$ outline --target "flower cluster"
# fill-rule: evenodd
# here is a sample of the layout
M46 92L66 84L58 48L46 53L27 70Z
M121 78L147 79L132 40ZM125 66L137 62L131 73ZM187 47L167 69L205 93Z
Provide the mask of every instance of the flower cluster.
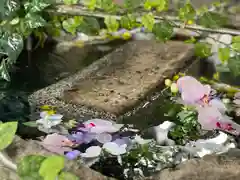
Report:
M177 81L177 86L179 91L181 95L181 102L185 105L191 106L195 107L198 113L198 120L201 125L202 129L209 130L220 129L236 135L240 134L240 125L239 125L233 121L231 117L227 116L226 113L227 109L225 105L221 100L221 99L211 95L211 91L212 91L211 87L208 85L201 84L199 81L194 78L190 76L186 76L179 78Z

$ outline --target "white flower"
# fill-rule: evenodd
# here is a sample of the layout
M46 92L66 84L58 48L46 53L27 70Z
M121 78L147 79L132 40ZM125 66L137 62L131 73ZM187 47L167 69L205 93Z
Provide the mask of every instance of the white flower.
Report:
M102 148L108 152L109 153L113 155L114 155L118 156L123 154L126 153L126 149L127 145L126 144L120 145L116 144L118 143L112 142L108 142L104 144Z
M50 129L50 128L59 124L62 122L62 117L64 116L59 114L49 115L48 112L44 111L40 113L40 115L41 119L37 120L36 123L42 125L43 128L46 129Z
M137 135L136 135L134 139L134 141L141 145L144 144L151 142L151 140L141 138L141 136Z
M88 149L86 149L85 153L83 153L82 152L81 157L86 158L96 158L100 156L102 149L100 146L93 146L89 147Z

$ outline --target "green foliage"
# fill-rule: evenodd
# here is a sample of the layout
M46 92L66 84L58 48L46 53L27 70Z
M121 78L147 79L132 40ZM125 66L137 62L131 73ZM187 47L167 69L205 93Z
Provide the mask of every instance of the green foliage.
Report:
M172 139L179 144L184 144L189 140L194 140L198 139L199 135L199 128L200 126L197 120L197 112L191 110L185 109L182 110L182 111L177 114L177 122L176 120L177 126L172 129L169 133Z
M211 54L211 45L207 44L208 43L198 42L200 43L196 43L195 46L195 55L199 57L204 58L209 57Z
M22 180L31 180L29 179L43 180L39 173L38 173L42 163L46 158L46 157L39 155L30 155L23 157L23 158L17 165L17 172L21 179Z
M0 126L0 150L3 150L4 149L11 144L14 138L17 128L18 123L16 122L8 122L6 123L1 123Z
M23 157L23 158L17 165L17 172L21 179L22 180L54 180L58 177L59 180L77 180L80 179L71 173L62 171L64 167L64 157L58 156L51 156L47 157L39 155L30 155Z
M64 157L58 156L50 156L43 161L39 170L39 174L45 179L43 180L55 180L58 175L60 172L64 167Z
M240 55L235 55L237 56L231 57L228 61L228 67L233 74L235 76L239 76L240 74Z
M219 58L220 59L222 63L224 63L228 61L230 57L230 50L227 46L226 48L219 48L218 54Z
M92 17L74 16L68 16L64 15L60 16L53 16L47 17L48 19L43 18L43 11L55 2L51 0L2 0L0 3L0 32L1 36L0 47L1 47L0 56L2 60L0 66L0 77L10 82L10 76L8 72L16 61L23 48L24 40L32 33L38 37L39 37L41 42L44 42L43 30L54 36L59 36L63 30L74 35L78 32L82 32L88 35L99 35L99 32L105 32L109 36L121 28L132 30L143 26L146 32L153 32L158 40L166 41L172 38L173 34L173 30L176 25L175 23L168 19L156 20L156 12L160 12L168 10L169 0L124 0L122 4L120 5L111 0L84 0L83 3L89 11L96 11L100 13L107 13L104 20L107 29L101 29L101 28L97 19ZM216 28L226 25L228 20L223 14L216 11L209 11L208 7L204 6L198 9L194 8L188 0L186 3L182 4L178 11L178 18L183 25L197 22L196 23L205 27ZM196 43L195 48L195 54L202 58L208 57L211 53L211 49L210 45L201 42L197 42L193 37L186 43ZM229 47L219 49L218 55L222 62L228 63L230 52ZM239 36L233 38L233 42L231 46L235 51L240 51L240 45ZM71 5L79 2L76 0L65 0L63 2L67 5ZM128 39L132 36L129 32L117 37ZM212 6L218 10L222 3L213 3ZM232 63L236 63L231 58L229 68L233 70ZM114 15L121 15L121 18L118 18ZM143 4L143 8L139 7Z

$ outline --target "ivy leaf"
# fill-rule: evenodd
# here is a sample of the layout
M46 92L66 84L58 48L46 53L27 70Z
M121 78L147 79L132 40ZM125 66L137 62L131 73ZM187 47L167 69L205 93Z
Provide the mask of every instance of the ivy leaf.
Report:
M152 13L148 13L148 14L143 15L141 21L142 19L142 23L145 28L150 31L152 31L155 21L154 17Z
M64 167L64 157L60 156L55 156L55 155L47 158L43 161L39 170L39 174L45 179L43 180L55 180L58 175L60 172Z
M26 13L25 19L25 23L27 27L27 28L34 29L45 26L46 22L41 16L37 14L33 14L32 12L32 14L28 13L27 15Z
M47 7L51 4L46 2L48 1L38 0L29 0L25 3L24 4L24 8L28 13L32 13L41 12Z
M227 46L226 48L219 48L218 52L218 56L222 63L226 62L226 60L227 62L230 57L230 50Z
M190 3L186 3L184 7L180 8L179 13L179 18L184 21L194 20L196 15L196 12L194 8Z
M10 18L11 17L15 16L17 12L20 8L20 4L18 0L1 0L0 3L0 19Z
M6 32L1 34L0 43L0 56L2 52L6 57L7 58L2 59L2 61L0 67L0 77L8 81L10 81L10 77L8 73L9 68L11 68L11 67L16 61L23 48L23 40L21 36L21 35L14 33L15 34L10 34Z
M211 54L211 46L210 44L199 42L201 43L196 43L195 46L195 55L201 58L205 58L210 56Z
M119 26L119 24L117 20L112 16L107 16L104 21L105 25L106 25L109 32L116 32L118 30Z
M239 76L240 74L240 55L235 55L237 56L231 57L228 61L228 66L230 70L233 74L235 76Z
M46 158L46 157L39 155L27 155L29 156L24 156L22 160L18 162L17 167L17 172L21 179L22 180L27 180L31 179L38 180L42 180L42 178L38 172L40 168L41 164Z
M216 12L206 12L201 16L200 16L198 20L200 25L201 25L208 28L218 28L223 26L227 24L228 20L228 18L224 16L223 15Z
M153 33L157 36L155 37L159 40L166 41L170 39L173 35L174 30L172 25L168 22L166 21L165 21L158 23L154 24L153 31Z
M61 172L58 178L60 180L79 180L79 178L73 174L68 172Z
M17 129L18 123L16 122L8 122L6 123L1 123L0 126L0 150L3 150L4 149L11 144L13 140Z

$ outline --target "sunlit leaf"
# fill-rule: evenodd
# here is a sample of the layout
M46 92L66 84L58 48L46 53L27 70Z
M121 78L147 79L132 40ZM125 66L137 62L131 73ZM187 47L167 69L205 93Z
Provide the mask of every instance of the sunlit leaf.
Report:
M28 121L30 122L25 122L22 124L30 127L38 127L38 123L37 125L36 121Z
M240 52L240 36L234 36L232 39L232 48L236 51Z
M113 3L113 0L98 0L99 7L108 12L112 12L116 10L116 4Z
M43 178L44 176L44 180L56 180L56 178L60 172L64 167L64 157L60 156L54 156L56 155L48 157L42 162L40 169L39 168L39 173Z
M182 20L186 21L190 20L194 20L196 15L196 12L194 8L190 3L186 3L184 7L180 8L179 13L179 18Z
M17 128L18 123L16 122L8 122L6 123L1 123L0 126L0 150L3 150L4 149L11 144L14 138Z
M124 7L128 9L132 9L131 10L136 8L140 6L142 2L142 0L124 0Z
M27 155L29 156L24 156L22 160L18 162L17 167L17 172L21 179L22 180L34 179L35 180L42 180L42 178L38 172L40 168L41 164L46 158L46 157L39 155Z
M228 66L230 70L233 74L235 76L239 76L240 74L240 55L235 55L237 56L231 57L228 61Z
M210 45L206 43L203 43L199 42L201 43L196 43L195 46L195 55L201 58L209 57L211 54L211 45Z
M144 4L144 8L147 10L149 10L153 8L156 8L157 11L160 12L166 9L168 5L168 0L146 0Z
M120 22L121 27L126 29L130 30L136 27L138 24L136 20L136 17L134 15L128 14L129 15L122 16Z
M160 40L164 41L169 40L173 35L173 31L174 33L173 27L169 22L165 21L162 22L158 23L157 23L154 25L153 32L156 36L157 39Z
M112 32L116 32L118 30L119 26L119 24L117 20L112 16L107 16L104 21L104 22L107 27L108 31Z
M68 32L74 34L77 32L77 29L83 21L83 17L75 17L73 18L69 18L63 21L62 24L63 28Z
M148 14L143 15L141 19L142 19L142 23L145 28L150 31L152 31L155 21L154 17L152 13L148 13Z
M206 12L201 16L200 16L198 20L200 25L205 26L203 27L214 28L218 28L223 26L227 24L228 20L228 18L224 16L223 15L216 12Z
M227 62L230 57L230 50L227 46L226 48L219 48L218 52L218 56L222 63L226 62L226 60Z

